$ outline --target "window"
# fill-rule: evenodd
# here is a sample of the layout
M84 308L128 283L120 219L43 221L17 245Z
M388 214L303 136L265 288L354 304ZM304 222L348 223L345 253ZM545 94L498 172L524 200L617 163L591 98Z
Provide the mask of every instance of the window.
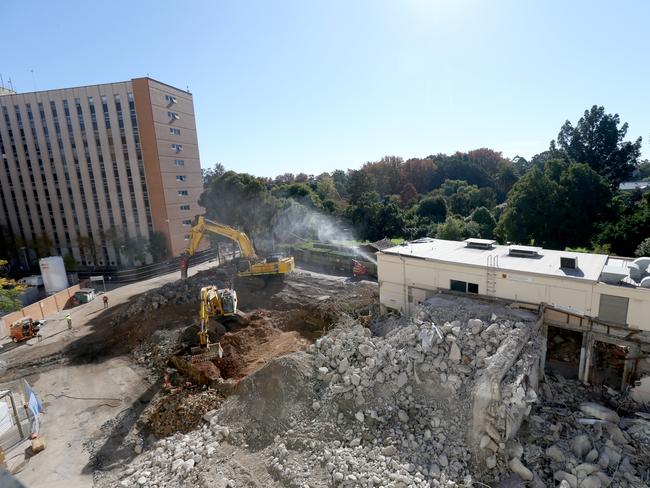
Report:
M176 180L179 181L186 181L186 176L184 175L176 175Z
M171 104L177 103L177 98L171 95L165 95L165 101Z
M465 293L470 293L479 294L479 285L474 283L470 283L463 281L454 280L450 280L450 290Z
M192 224L192 220L191 219L187 219L182 221L182 225L186 226L190 226Z
M180 210L183 211L189 211L190 209L190 205L180 205Z
M190 234L185 234L184 236L184 240L189 240L190 238Z
M184 160L176 159L174 161L174 165L177 166L183 166L185 165L185 161Z
M180 118L179 114L177 112L169 111L168 112L168 117L169 117L173 120L179 120Z
M176 128L170 127L170 133L174 135L180 135L181 132L179 128Z
M174 143L172 144L171 145L172 149L178 152L182 151L183 146L180 144Z
M188 196L188 190L178 190L177 193L178 196Z

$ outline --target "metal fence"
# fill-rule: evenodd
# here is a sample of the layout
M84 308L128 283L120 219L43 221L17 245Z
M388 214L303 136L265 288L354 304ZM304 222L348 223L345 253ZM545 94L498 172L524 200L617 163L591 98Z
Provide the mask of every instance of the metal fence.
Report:
M81 279L87 278L94 275L103 275L108 282L113 283L125 283L147 279L172 272L178 271L180 275L180 262L178 257L164 262L127 269L118 270L114 268L95 268L78 272ZM192 266L206 262L211 260L223 258L226 254L218 249L209 249L204 251L198 252L192 257L190 262Z
M5 453L16 446L29 437L33 420L33 417L28 409L24 407L22 386L17 385L9 389L0 391L0 446Z

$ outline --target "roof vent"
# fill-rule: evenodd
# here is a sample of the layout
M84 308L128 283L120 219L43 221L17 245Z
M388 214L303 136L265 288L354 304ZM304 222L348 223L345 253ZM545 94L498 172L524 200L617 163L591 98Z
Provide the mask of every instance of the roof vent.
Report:
M465 244L466 242L466 247L476 249L487 250L492 249L496 241L487 239L471 238L464 240Z
M578 267L577 256L573 256L571 257L560 257L560 267L564 269L578 269Z
M540 256L541 251L541 247L526 246L510 245L508 254L509 256L525 258L535 258Z

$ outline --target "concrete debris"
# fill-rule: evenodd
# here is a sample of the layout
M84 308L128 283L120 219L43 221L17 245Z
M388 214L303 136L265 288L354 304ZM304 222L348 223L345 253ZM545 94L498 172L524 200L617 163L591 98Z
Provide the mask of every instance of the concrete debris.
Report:
M612 394L606 389L602 390L560 377L547 377L544 384L542 401L533 407L529 418L519 435L519 439L524 445L523 462L549 486L562 482L571 488L594 487L648 487L650 480L650 421L634 416L636 406L616 393ZM586 403L585 399L597 399Z
M201 427L186 434L177 433L154 443L121 472L117 482L124 487L183 486L393 487L548 486L583 488L647 486L650 458L650 420L612 403L601 401L577 382L548 378L540 389L540 366L544 350L535 316L519 311L453 302L453 311L440 300L424 304L411 319L388 317L365 327L351 318L342 317L336 326L305 351L270 360L263 368L240 380L237 392L212 411L202 413Z

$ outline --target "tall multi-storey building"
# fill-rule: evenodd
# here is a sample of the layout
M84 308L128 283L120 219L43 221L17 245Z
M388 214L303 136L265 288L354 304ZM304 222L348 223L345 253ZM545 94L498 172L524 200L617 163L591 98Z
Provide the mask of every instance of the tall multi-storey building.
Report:
M193 217L204 210L197 204L202 188L202 182L192 94L149 78L137 78L130 81L18 94L0 94L0 226L22 243L51 241L52 252L62 255L70 254L83 265L112 266L124 264L127 251L123 244L144 246L154 232L162 233L172 254L177 256L186 248Z

